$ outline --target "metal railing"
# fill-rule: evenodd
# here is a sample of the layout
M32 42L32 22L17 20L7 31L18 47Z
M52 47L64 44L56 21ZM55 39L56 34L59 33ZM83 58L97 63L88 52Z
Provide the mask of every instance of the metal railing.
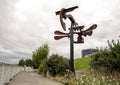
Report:
M21 71L25 70L23 69L24 68L16 65L4 64L3 64L4 63L0 64L0 85L4 85L4 84L9 82L15 75Z

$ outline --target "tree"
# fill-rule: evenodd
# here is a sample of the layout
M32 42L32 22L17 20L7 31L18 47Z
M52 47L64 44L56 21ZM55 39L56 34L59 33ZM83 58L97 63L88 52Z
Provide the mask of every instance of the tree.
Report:
M33 63L31 59L26 59L25 62L26 66L32 67L33 65Z
M22 59L20 61L19 59L19 64L17 65L21 66L24 66L25 65L25 61L26 60Z
M34 68L38 68L41 63L43 59L47 58L47 57L49 53L49 48L47 44L45 44L43 45L37 49L37 50L33 52L32 58L34 66Z

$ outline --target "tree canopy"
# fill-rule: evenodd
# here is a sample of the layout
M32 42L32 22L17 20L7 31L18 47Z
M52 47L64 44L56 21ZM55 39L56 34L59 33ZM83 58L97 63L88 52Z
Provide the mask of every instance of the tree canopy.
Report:
M25 61L26 60L22 59L20 61L19 59L19 64L17 65L21 66L24 66L25 65Z
M43 59L47 58L47 57L49 53L49 49L48 44L45 44L43 45L37 49L37 50L33 52L32 58L34 66L34 68L38 68L41 63Z
M27 59L25 60L26 66L32 67L33 65L33 63L31 59Z

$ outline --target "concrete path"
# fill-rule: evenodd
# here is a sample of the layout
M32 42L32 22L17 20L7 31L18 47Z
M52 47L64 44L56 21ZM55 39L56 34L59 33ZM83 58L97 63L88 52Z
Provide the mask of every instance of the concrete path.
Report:
M13 80L10 81L8 85L64 85L62 84L57 82L43 77L44 76L39 75L36 73L29 71L23 71L25 72L21 72L16 75L13 79Z

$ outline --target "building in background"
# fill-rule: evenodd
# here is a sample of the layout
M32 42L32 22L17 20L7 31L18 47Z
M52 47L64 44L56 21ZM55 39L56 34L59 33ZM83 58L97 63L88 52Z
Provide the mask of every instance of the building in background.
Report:
M86 49L82 50L82 56L83 58L88 55L93 53L97 52L97 49Z

